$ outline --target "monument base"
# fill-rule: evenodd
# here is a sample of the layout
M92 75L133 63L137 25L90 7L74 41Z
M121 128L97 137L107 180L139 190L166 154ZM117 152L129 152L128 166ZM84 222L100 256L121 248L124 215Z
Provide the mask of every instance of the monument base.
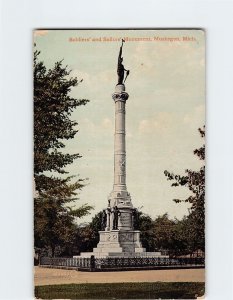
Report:
M139 257L143 258L148 257L155 257L166 258L170 257L166 255L162 255L161 252L84 252L80 253L80 256L73 256L73 258L81 258L79 257L86 258L91 258L89 257L94 256L97 258L117 257Z
M140 240L140 231L134 230L123 231L117 230L110 231L99 231L100 236L100 240L96 248L93 249L93 252L84 252L79 255L82 257L89 257L93 255L96 257L154 257L163 257L160 252L146 252L146 249L142 247Z
M111 256L111 254L115 254L120 253L118 254L127 253L141 253L146 251L147 250L142 247L140 240L140 231L132 230L123 231L119 230L113 230L109 231L101 231L99 232L100 236L100 239L96 249L95 247L93 250L94 255L98 253Z

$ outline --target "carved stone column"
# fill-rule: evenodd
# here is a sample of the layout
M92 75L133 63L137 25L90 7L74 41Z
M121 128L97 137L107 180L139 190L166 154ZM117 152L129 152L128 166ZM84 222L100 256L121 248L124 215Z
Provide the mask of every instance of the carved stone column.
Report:
M125 120L126 110L125 108L126 102L129 96L125 89L124 84L117 84L115 90L115 92L112 97L115 103L115 123L114 146L114 179L113 190L110 195L109 198L111 208L117 206L121 211L121 207L132 207L131 199L130 195L127 191L126 182L126 146L125 137L126 133L125 126ZM119 230L121 227L121 217L119 217Z
M126 156L125 133L125 103L129 96L125 91L125 86L122 84L116 86L115 92L112 96L115 102L115 126L114 149L114 191L126 191Z

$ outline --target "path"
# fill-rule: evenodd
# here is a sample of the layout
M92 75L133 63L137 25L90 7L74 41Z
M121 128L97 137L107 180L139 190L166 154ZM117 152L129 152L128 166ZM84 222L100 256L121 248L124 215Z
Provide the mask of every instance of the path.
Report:
M158 281L171 282L205 282L205 269L190 269L168 270L152 270L134 271L112 272L83 272L72 270L53 269L45 268L35 267L35 286L41 285L64 284L69 284L74 283L78 284L83 283L102 283L125 282L154 282Z

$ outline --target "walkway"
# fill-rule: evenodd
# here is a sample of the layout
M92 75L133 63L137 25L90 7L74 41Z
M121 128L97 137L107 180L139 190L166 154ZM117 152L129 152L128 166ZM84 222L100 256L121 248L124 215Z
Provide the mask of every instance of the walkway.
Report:
M69 284L74 283L78 284L83 283L102 283L125 282L154 282L158 281L171 282L205 282L205 269L190 269L168 270L152 270L134 271L112 272L81 272L73 270L52 269L46 268L35 267L35 285Z

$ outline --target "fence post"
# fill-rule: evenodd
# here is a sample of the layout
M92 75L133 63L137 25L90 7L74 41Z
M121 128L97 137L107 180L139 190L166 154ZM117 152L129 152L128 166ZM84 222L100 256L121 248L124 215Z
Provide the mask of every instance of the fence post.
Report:
M95 269L95 256L93 255L91 255L90 260L90 265L91 271L94 271Z

